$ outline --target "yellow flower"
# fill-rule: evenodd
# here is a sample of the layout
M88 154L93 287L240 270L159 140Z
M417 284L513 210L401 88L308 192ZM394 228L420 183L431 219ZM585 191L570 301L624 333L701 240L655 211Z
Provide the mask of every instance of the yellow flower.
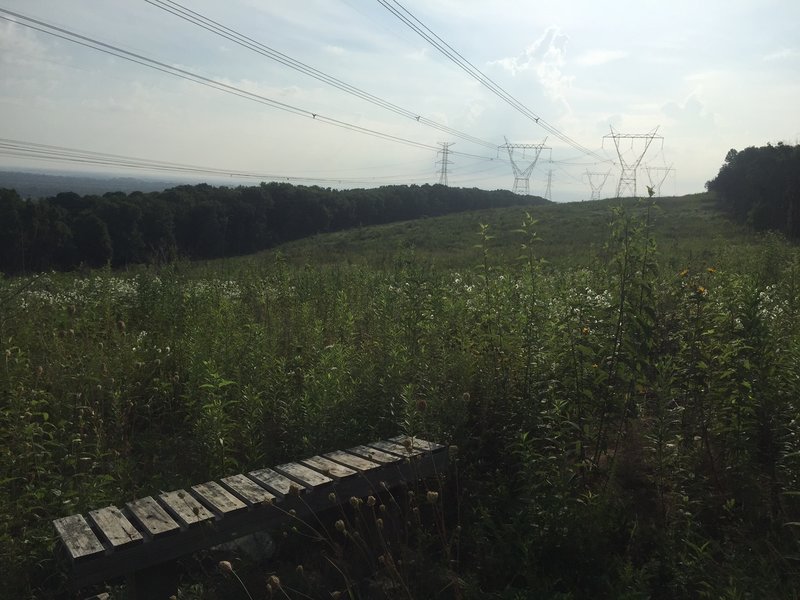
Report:
M688 274L689 273L689 269L688 268L683 270L679 273L679 275L681 278L685 278Z
M708 267L707 270L707 271L709 274L713 274L717 272L716 268L712 267Z

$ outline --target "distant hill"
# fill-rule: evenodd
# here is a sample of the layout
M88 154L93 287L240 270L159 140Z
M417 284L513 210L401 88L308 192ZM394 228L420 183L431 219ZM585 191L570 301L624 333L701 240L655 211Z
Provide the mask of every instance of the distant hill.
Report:
M71 192L81 195L101 195L108 192L123 192L128 193L136 191L146 192L161 191L179 185L184 182L152 180L132 177L105 177L80 174L72 175L62 175L12 171L0 171L0 188L14 189L24 199L34 199L54 196L63 192Z
M642 215L648 202L627 198L571 203L549 203L532 206L512 206L463 212L434 218L384 224L318 235L286 243L264 253L237 259L259 261L279 251L284 260L299 264L365 263L375 266L390 264L401 251L413 251L418 257L433 260L440 266L461 269L471 269L482 261L478 231L481 223L489 226L491 256L494 262L512 264L520 255L523 238L518 231L527 212L538 221L535 227L539 240L533 252L554 267L589 266L599 258L603 259L613 207L622 206L630 214ZM657 198L651 216L654 236L663 265L678 270L690 265L712 266L735 248L754 249L763 244L763 237L744 225L736 224L719 208L714 194L705 193L678 197Z

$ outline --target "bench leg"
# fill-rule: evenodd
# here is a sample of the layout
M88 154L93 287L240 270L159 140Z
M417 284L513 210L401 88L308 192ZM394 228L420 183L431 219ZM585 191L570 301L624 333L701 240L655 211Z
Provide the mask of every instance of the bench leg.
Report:
M178 571L176 561L171 561L153 566L134 573L127 577L128 600L167 600L172 596L177 594L178 582Z

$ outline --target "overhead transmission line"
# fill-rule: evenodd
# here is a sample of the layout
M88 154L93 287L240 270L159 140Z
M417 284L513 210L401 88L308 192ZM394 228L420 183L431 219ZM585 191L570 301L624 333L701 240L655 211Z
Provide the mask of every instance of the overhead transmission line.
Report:
M396 0L376 0L384 7L456 65L508 104L552 135L584 154L593 157L602 162L612 162L607 158L603 157L560 131L532 111L477 68L472 63L429 28L400 3Z
M143 56L54 25L1 8L0 13L11 15L13 19L0 15L2 19L88 48L145 66L149 68L249 100L300 116L310 118L323 123L370 136L427 150L438 151L437 146L415 141L329 117L286 103L277 101L255 93ZM454 151L452 154L488 160L496 160L495 158Z
M425 125L476 144L493 149L497 149L497 144L484 140L422 116L418 113L399 106L289 56L218 22L186 7L172 0L144 0L149 4L172 14L186 21L290 68L382 108Z
M338 183L373 183L404 177L399 175L393 176L354 178L327 178L279 175L178 163L106 153L4 138L0 138L0 155L40 160L99 166L107 166L196 175L212 175L235 178L293 182Z

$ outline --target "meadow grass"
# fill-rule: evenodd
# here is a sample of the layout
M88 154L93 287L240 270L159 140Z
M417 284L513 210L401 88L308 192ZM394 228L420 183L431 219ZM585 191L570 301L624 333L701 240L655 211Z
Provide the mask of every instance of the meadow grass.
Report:
M4 566L3 586L15 597L54 595L66 589L63 572L53 558L52 518L405 432L456 445L459 476L443 483L441 503L393 541L402 569L377 548L348 554L344 541L319 535L309 542L317 552L298 577L297 564L250 565L243 581L294 581L291 597L329 597L334 590L352 597L555 598L794 597L800 592L797 568L800 353L800 252L776 236L752 236L727 223L713 208L712 199L701 194L693 198L537 207L529 216L520 210L487 211L320 236L252 257L115 272L45 275L0 281L0 560ZM230 597L242 591L216 573L186 581L182 597ZM309 556L307 547L291 535L279 541L288 556ZM394 517L400 530L418 505L405 502ZM245 584L255 598L279 593L275 586Z

